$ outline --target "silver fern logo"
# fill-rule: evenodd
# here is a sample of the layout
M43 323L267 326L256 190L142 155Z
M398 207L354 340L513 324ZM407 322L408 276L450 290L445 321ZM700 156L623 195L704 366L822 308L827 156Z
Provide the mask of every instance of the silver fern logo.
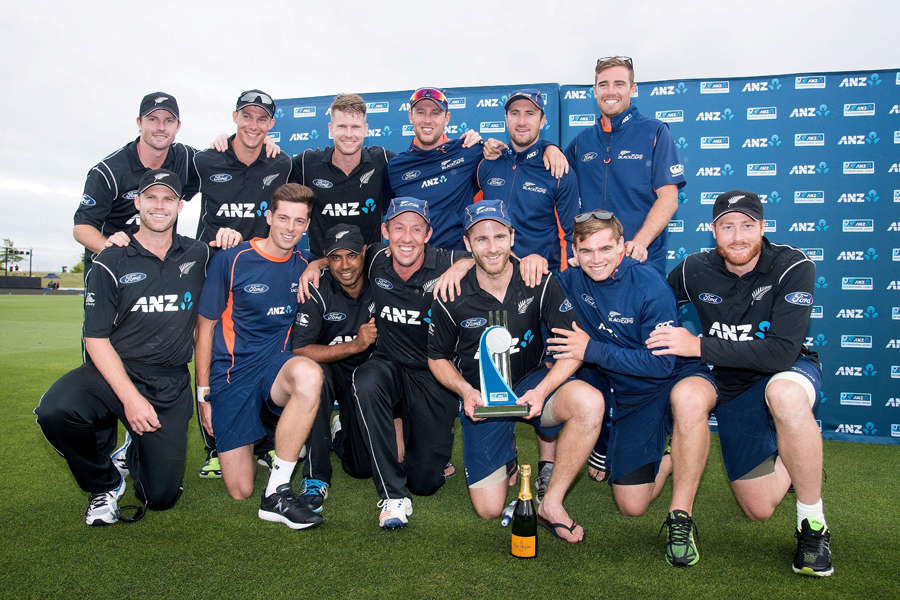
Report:
M439 280L439 278L436 278L425 283L423 287L423 293L432 293Z
M372 169L372 170L360 176L360 186L368 184L369 181L373 175L376 169Z
M765 286L758 288L752 292L753 302L757 301L761 299L766 293L772 289L771 285Z
M518 305L518 310L519 314L524 314L529 306L532 302L534 298L528 298L519 302Z
M278 174L267 175L263 180L263 189L264 189L270 185L271 185L274 180L280 175Z
M188 274L192 268L196 263L196 261L192 261L190 262L184 263L179 266L180 273L180 277Z

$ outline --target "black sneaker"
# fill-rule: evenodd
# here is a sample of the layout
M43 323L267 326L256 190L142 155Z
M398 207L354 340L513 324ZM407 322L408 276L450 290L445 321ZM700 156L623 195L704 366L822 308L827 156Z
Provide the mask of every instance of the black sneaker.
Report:
M266 496L264 491L262 495L260 508L258 514L260 519L272 522L282 523L293 529L303 529L316 526L323 522L323 517L306 508L292 493L290 483L280 485L273 494Z
M695 526L690 515L684 510L676 510L669 513L663 526L668 528L667 537L666 558L670 565L677 567L684 567L696 564L699 560L699 554L694 539Z
M302 481L300 492L298 499L303 506L316 513L321 513L323 504L328 495L328 484L322 480L309 478Z
M537 474L535 485L536 490L535 499L537 504L541 503L546 492L552 473L555 464L547 461Z
M812 576L830 576L834 570L832 564L830 545L830 533L825 524L816 519L804 519L801 523L801 528L794 533L797 539L797 548L792 567L795 573Z

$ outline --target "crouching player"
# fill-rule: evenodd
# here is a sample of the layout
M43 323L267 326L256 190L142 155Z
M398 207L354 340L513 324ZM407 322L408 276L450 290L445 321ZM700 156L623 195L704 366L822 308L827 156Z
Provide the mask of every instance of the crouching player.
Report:
M308 263L295 247L308 226L313 192L300 184L285 184L275 190L267 220L270 229L267 238L256 238L215 254L200 301L196 367L202 424L210 435L215 435L222 474L227 491L235 499L244 500L253 494L257 462L253 454L253 444L265 435L259 416L262 402L280 416L275 435L275 454L268 484L262 495L258 516L264 520L283 523L296 530L321 524L322 519L292 493L290 479L318 408L322 376L321 369L311 360L291 354L290 336L296 310L300 276Z
M462 280L460 294L448 301L435 300L431 311L432 325L429 330L429 367L439 381L462 398L465 412L462 422L465 466L471 500L478 515L483 518L499 518L505 506L509 486L514 484L517 457L514 442L515 418L475 419L473 409L482 402L477 354L481 337L491 312L506 313L507 325L515 343L510 349L510 380L519 402L529 406L528 422L545 435L552 436L560 431L555 466L545 495L538 509L538 522L562 540L576 544L584 539L585 532L568 514L562 505L565 493L586 461L600 430L604 404L602 395L587 384L571 377L582 362L568 358L557 360L550 369L545 364L545 346L540 334L542 321L555 328L567 327L574 320L569 303L552 275L544 275L536 287L527 287L520 275L519 260L511 256L514 234L506 207L498 200L486 200L467 207L464 218L465 244L477 264Z
M187 429L193 402L188 364L192 357L194 328L197 317L197 301L206 275L209 246L174 233L176 218L183 208L181 179L166 169L149 170L140 181L134 203L141 223L125 247L110 246L97 255L86 281L84 308L84 341L89 360L60 378L43 396L34 414L47 440L65 458L79 486L91 495L85 517L87 525L113 524L119 520L118 502L125 490L125 479L130 473L138 500L154 511L173 507L180 495L187 442ZM114 426L117 418L128 430L125 445L111 457L97 451L96 426ZM140 519L142 509L132 520Z
M694 564L700 559L693 533L692 507L709 451L708 415L716 403L716 388L710 370L695 359L677 359L671 356L656 356L643 345L653 330L678 324L675 298L664 278L650 265L626 256L622 225L611 212L597 210L576 216L573 237L578 269L569 269L560 275L560 282L586 330L574 326L574 333L555 328L550 350L561 352L560 356L578 359L602 372L616 392L609 455L613 496L622 515L641 516L662 490L667 476L673 472L673 495L666 524L668 531L666 558L671 565L680 567ZM668 432L672 432L671 455L663 456Z

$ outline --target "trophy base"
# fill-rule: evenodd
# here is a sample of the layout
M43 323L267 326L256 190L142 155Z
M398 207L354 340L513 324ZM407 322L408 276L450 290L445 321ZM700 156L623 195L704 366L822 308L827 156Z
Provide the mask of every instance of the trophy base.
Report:
M474 410L475 417L483 418L492 417L523 417L528 415L530 408L526 405L520 405L512 404L510 405L476 406Z

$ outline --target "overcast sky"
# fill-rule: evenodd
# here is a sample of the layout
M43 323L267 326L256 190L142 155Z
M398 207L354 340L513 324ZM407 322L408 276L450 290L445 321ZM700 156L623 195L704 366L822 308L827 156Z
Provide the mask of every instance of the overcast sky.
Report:
M0 29L0 109L0 153L0 238L11 238L17 246L34 248L34 269L55 271L78 262L81 249L72 238L72 217L81 197L85 174L97 161L137 136L135 118L142 95L159 89L177 96L183 121L177 141L204 148L217 133L234 131L231 114L238 93L258 87L278 98L401 90L430 85L448 87L547 82L590 84L597 57L619 54L634 57L637 81L775 75L793 73L900 68L900 3L894 0L864 2L761 0L741 3L692 0L626 2L531 0L510 1L452 0L441 2L318 2L300 1L236 2L232 0L137 3L125 2L29 2L7 1ZM192 236L199 213L199 195L183 212L179 232Z

